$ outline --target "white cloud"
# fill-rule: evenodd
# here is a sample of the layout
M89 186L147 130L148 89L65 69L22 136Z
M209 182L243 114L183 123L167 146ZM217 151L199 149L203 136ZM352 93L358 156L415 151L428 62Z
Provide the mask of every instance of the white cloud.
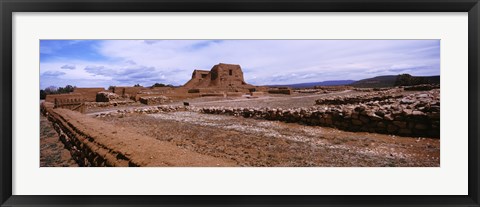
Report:
M60 67L75 65L74 69L66 71L62 78L73 80L81 79L106 81L111 85L122 85L134 83L145 85L157 82L178 85L185 83L191 76L191 72L195 69L209 69L220 62L237 64L241 64L247 82L255 84L278 84L335 80L357 80L378 75L396 74L407 71L415 75L439 75L439 42L435 41L373 40L361 40L357 41L339 40L318 41L314 40L250 40L218 41L194 40L163 40L159 41L127 40L107 40L96 44L98 53L108 59L104 61L84 61L72 60L68 62L48 63L41 63L41 71L58 71ZM101 70L92 67L103 67Z

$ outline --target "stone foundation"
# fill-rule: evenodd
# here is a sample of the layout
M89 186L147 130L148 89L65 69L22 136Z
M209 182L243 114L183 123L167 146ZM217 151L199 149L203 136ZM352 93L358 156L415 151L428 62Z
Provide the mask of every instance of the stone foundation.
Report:
M149 97L141 97L139 101L140 101L140 103L148 105L154 105L163 104L170 101L170 99L165 96L151 96Z

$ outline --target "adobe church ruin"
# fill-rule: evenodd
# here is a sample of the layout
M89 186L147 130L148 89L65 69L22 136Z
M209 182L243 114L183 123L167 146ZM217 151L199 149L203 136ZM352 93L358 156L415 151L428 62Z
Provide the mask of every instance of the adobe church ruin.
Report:
M55 107L74 109L80 111L84 111L85 103L88 102L90 107L99 104L106 107L109 103L115 106L119 104L126 104L138 102L149 105L193 98L208 96L216 96L231 97L247 95L254 97L263 95L265 93L272 93L291 94L291 89L282 89L251 85L245 82L242 69L239 64L230 64L220 63L213 66L210 71L206 70L194 70L192 74L192 78L182 86L178 87L141 87L113 86L106 90L103 88L76 88L72 93L66 94L49 94L46 98L46 102L55 103Z
M241 92L237 89L252 89L256 87L246 83L243 76L243 72L240 66L241 65L220 63L213 66L210 71L204 70L194 70L192 74L192 78L182 87L189 89L214 88L219 89L224 89L229 92Z

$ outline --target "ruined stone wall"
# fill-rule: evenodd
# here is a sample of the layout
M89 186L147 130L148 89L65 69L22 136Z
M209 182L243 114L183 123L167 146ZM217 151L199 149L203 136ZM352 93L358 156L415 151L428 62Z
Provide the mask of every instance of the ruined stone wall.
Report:
M315 86L314 89L319 89L327 91L338 91L351 90L355 88L351 86L340 85L338 86Z
M133 97L142 90L146 90L145 89L144 87L127 87L115 86L112 91L118 95L122 97L128 98Z
M110 150L94 142L94 139L89 136L75 126L75 123L68 123L72 121L69 116L72 111L61 109L53 109L53 106L48 104L41 104L41 110L43 115L47 116L48 120L52 122L54 128L59 135L59 138L65 146L66 149L69 150L72 157L80 166L99 166L97 167L106 166L135 166L134 162L129 164L128 160L124 159L124 155L114 151L110 153ZM62 116L61 113L64 113L67 117Z
M54 103L55 101L55 99L60 100L74 98L79 98L84 99L83 95L79 94L67 93L69 94L50 94L46 95L45 101L47 102Z
M405 91L422 91L435 89L439 89L440 87L440 85L438 84L421 84L423 85L406 86L403 87Z
M151 95L153 96L142 97L139 99L140 103L148 105L156 105L163 104L167 102L170 102L170 99L165 96L157 95Z
M172 143L160 141L152 137L143 136L136 133L107 124L101 121L73 111L65 109L54 109L51 103L45 102L41 104L41 112L51 121L61 140L70 152L74 160L81 166L117 166L121 167L150 166L233 166L237 164L230 160L226 160L200 154L179 148Z
M369 92L364 92L355 94L347 95L332 96L325 98L323 98L316 100L316 104L319 105L331 105L354 104L375 101L382 101L388 99L396 99L401 98L405 95L403 95L399 93L403 90L392 89L392 90L385 91Z
M267 91L269 92L267 93L276 94L283 94L290 95L292 94L292 90L290 89L272 89Z
M210 71L204 70L194 70L192 74L192 78L182 87L191 88L198 87L201 83L201 82L205 80L209 80L211 78L209 75ZM205 86L209 84L204 84Z
M71 93L67 94L61 94L47 95L48 100L49 99L48 103L53 103L55 108L66 108L72 110L78 111L82 113L85 111L84 102L85 104L86 100L83 94L78 94Z
M140 91L139 94L163 94L170 93L174 91L174 88L172 87L155 87L151 88L147 88L143 90Z
M87 102L84 104L86 109L101 108L110 107L121 106L138 105L134 100L117 100L119 101L101 102Z
M96 102L108 102L112 101L117 100L120 98L117 94L105 91L106 92L101 92L97 93L96 98Z
M440 138L440 126L439 113L421 113L410 111L403 111L391 118L384 118L378 115L384 112L380 111L372 112L362 107L358 107L353 109L340 108L314 109L288 109L288 110L276 108L261 109L255 108L236 108L210 107L199 110L203 113L212 114L220 114L270 120L275 120L293 123L299 123L308 125L332 127L348 131L358 131L407 136L414 136Z
M202 108L200 112L211 114L224 114L236 116L259 118L270 120L276 120L288 122L296 122L309 125L313 125L333 127L348 131L360 131L407 136L414 136L439 138L440 134L440 104L439 89L426 92L422 92L395 99L387 99L380 101L376 100L354 105L332 105L319 107L292 109L270 108L239 108L217 107Z
M46 102L54 103L55 98L62 99L63 99L69 96L74 96L81 97L87 102L95 102L96 100L96 94L101 91L103 91L106 89L102 88L75 88L73 92L72 93L64 94L48 94L45 99Z
M105 91L105 89L103 88L75 88L73 92L75 94L82 94L87 102L95 102L96 100L96 95L98 92Z

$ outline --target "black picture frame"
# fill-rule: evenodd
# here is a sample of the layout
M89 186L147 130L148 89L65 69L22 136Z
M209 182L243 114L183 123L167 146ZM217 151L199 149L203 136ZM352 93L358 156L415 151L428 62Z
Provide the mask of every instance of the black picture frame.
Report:
M0 168L0 202L2 206L127 206L272 206L276 205L289 206L370 206L374 205L393 206L480 206L479 197L479 126L478 122L479 112L479 53L479 21L480 6L478 0L361 0L254 0L232 0L228 1L214 0L98 0L0 0L1 20L0 45L1 49L0 54L1 71L0 110L2 121L0 128L0 147L1 151ZM468 86L468 131L468 195L408 196L259 196L111 196L92 196L88 195L74 196L38 196L12 195L12 119L12 54L12 12L468 12L468 65L469 69Z

